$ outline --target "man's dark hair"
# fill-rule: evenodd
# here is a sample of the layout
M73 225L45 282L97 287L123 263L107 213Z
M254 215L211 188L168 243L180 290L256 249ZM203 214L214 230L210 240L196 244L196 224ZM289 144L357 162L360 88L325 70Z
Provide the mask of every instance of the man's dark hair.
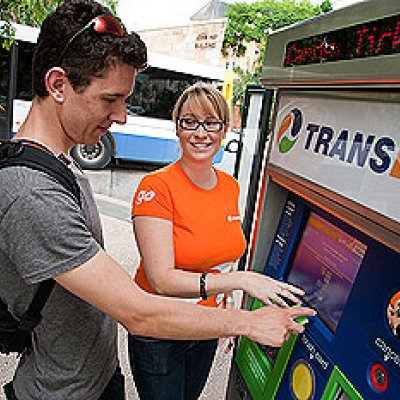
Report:
M54 66L63 67L74 90L81 91L86 88L94 77L102 77L107 68L121 62L139 69L143 68L147 61L147 51L144 43L137 34L133 32L120 37L116 37L110 34L99 34L90 28L76 38L68 49L60 62L59 58L69 39L95 17L103 15L110 15L111 11L106 7L92 0L67 0L44 20L33 59L33 95L44 98L48 96L44 81L47 71Z

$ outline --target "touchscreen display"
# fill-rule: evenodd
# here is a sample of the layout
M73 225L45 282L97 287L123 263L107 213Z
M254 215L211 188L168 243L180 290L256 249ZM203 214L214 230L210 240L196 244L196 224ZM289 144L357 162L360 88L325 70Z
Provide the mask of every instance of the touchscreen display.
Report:
M288 282L302 288L306 293L304 299L309 305L317 310L319 316L326 324L330 330L335 331L366 251L367 246L331 223L314 213L311 213L308 220L287 278Z

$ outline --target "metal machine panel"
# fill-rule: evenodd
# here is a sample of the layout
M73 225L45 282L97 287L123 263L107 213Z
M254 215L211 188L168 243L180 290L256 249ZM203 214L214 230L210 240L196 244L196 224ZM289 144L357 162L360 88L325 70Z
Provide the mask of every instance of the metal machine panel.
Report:
M286 203L265 270L270 275L284 278L306 289L305 302L318 310L318 316L309 320L306 329L306 335L301 336L295 345L279 390L275 399L298 399L294 395L288 398L293 381L293 365L300 359L306 360L314 377L315 385L313 393L322 393L328 382L329 374L315 373L320 369L328 372L335 364L365 399L394 399L400 390L400 280L398 270L400 263L400 254L358 231L343 221L294 195L290 195ZM285 257L278 256L284 247ZM320 395L315 394L312 398L319 399ZM289 216L286 211L293 210Z
M387 84L392 85L400 82L398 66L400 58L400 46L398 26L400 19L400 3L396 0L377 1L373 0L365 0L351 6L331 12L277 31L268 36L268 49L263 70L263 84L267 86L297 86L312 85ZM299 65L284 64L292 47L296 48L291 58L300 57L302 61ZM356 43L351 46L355 53L347 57L342 46L351 41ZM383 44L387 44L390 51L385 51ZM360 52L356 55L358 45Z

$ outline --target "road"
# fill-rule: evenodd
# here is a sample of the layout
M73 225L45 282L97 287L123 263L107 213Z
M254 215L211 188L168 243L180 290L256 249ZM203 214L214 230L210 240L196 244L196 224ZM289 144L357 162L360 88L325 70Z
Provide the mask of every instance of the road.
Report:
M125 167L121 168L114 167L101 171L86 171L93 187L97 204L99 209L103 225L105 240L106 251L124 267L132 275L138 263L138 251L133 239L130 220L130 202L136 188L141 179L149 170ZM214 363L209 380L200 398L202 400L221 400L225 398L225 390L228 377L231 355L226 353L220 348ZM119 351L122 369L126 377L127 400L137 400L138 398L130 372L127 359L127 335L124 329L120 327L119 344ZM12 378L17 360L12 356L0 356L0 386L2 386ZM3 392L0 388L0 400L6 400Z

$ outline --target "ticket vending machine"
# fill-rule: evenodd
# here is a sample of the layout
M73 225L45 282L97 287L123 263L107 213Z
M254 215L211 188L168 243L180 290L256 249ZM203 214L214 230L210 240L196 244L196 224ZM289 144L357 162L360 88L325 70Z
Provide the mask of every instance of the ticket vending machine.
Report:
M228 385L227 399L330 400L400 400L400 2L395 0L378 1L365 1L280 31L270 36L263 73L263 86L275 89L274 110L268 127L270 139L263 169L246 269L252 269L303 288L305 292L303 303L317 309L317 316L309 319L304 334L294 335L280 348L264 346L241 337L235 353ZM245 306L251 309L264 306L255 300L248 299Z

